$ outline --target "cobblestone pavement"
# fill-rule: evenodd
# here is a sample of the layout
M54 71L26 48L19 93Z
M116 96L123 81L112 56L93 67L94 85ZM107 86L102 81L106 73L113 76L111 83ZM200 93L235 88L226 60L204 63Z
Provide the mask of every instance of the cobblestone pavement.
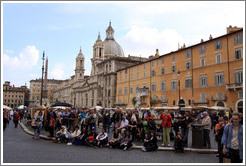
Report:
M3 163L218 163L218 158L213 154L205 154L188 152L184 153L175 153L172 151L166 151L144 152L138 149L133 149L125 151L118 149L110 149L106 147L102 148L94 148L82 146L68 146L64 144L60 144L52 143L52 141L42 140L33 140L31 136L25 133L21 128L22 127L15 128L11 121L3 133Z

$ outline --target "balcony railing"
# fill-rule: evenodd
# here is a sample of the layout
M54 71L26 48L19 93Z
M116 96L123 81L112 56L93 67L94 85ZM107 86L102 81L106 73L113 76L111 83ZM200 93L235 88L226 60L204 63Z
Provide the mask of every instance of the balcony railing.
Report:
M227 84L226 86L226 89L230 89L228 90L232 89L236 90L237 89L242 89L243 87L243 83L235 83L231 84Z
M192 103L195 104L208 104L210 102L207 100L192 100Z
M227 96L225 94L225 96L221 98L217 97L215 97L211 96L211 101L226 101L227 100Z

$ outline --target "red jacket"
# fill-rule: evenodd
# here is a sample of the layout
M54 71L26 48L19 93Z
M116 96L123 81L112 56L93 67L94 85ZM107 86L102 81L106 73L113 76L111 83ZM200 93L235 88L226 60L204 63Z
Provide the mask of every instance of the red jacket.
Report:
M18 121L20 119L20 115L18 113L14 115L13 119L14 121Z
M164 115L160 115L160 119L162 119L162 125L163 129L165 127L171 128L172 127L171 120L172 119L171 115L166 115L168 116Z

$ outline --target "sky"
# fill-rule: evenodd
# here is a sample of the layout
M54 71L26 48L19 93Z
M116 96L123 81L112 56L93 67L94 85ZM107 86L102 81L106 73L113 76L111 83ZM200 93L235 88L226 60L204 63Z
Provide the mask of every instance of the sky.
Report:
M178 49L178 45L183 45L190 46L199 43L202 39L205 41L209 39L210 33L213 38L226 34L226 28L230 25L245 28L245 1L158 1L112 2L114 1L104 2L93 1L91 2L51 2L49 3L45 2L15 2L10 3L4 2L0 4L2 8L1 13L2 20L1 29L2 48L1 53L1 64L2 78L3 82L9 81L16 86L30 85L30 80L42 77L42 60L43 50L48 61L48 78L62 80L69 79L74 73L76 56L77 56L81 47L83 53L85 57L85 75L90 75L91 67L91 59L93 55L93 45L97 39L98 33L100 32L102 41L106 38L106 31L110 21L115 32L113 36L123 49L125 56L131 55L135 56L148 57L155 54L155 50L159 48L159 53L162 55Z

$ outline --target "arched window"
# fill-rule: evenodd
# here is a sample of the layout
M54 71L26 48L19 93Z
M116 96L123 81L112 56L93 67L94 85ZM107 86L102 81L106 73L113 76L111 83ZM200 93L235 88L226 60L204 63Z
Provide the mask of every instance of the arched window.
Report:
M243 111L243 101L239 101L241 102L238 102L237 107L237 111L242 113Z
M218 101L217 106L224 107L225 107L224 103L223 102L219 102Z

